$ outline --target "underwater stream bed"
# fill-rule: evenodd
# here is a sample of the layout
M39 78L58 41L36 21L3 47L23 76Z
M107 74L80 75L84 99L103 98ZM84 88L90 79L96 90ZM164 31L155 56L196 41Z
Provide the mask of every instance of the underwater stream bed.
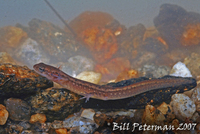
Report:
M25 134L65 134L69 133L74 134L89 134L87 133L102 134L157 133L196 133L200 132L200 100L199 78L200 74L200 14L188 11L178 5L168 4L163 4L160 8L159 14L154 17L154 27L146 27L141 23L128 28L122 24L111 15L109 13L97 11L85 11L68 23L73 32L70 31L67 27L63 29L47 21L34 18L25 26L18 23L14 26L6 26L0 28L0 133L5 134L10 133ZM43 65L37 68L32 67L37 64L37 65ZM86 96L86 100L81 98Z

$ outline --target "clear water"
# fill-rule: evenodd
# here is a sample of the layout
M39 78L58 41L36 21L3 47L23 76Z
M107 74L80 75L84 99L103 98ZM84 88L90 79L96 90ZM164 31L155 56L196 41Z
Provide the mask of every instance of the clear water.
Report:
M122 24L127 27L135 25L139 23L143 24L147 27L153 26L153 18L158 15L160 5L167 3L176 4L182 7L188 11L192 11L195 12L200 13L200 0L194 0L191 1L187 0L149 0L151 1L143 0L109 0L111 1L103 0L83 0L79 1L73 0L58 1L52 0L48 0L61 15L64 19L69 21L84 11L88 10L93 11L103 11L109 13ZM32 0L27 1L23 0L0 0L0 27L10 25L14 26L16 23L20 23L26 25L31 19L36 18L47 21L49 21L56 25L63 26L63 24L46 4L43 0Z

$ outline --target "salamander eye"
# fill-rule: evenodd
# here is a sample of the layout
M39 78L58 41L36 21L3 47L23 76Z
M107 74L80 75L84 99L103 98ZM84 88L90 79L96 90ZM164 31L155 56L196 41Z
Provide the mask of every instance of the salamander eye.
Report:
M42 67L39 67L39 70L41 73L45 71L46 70Z

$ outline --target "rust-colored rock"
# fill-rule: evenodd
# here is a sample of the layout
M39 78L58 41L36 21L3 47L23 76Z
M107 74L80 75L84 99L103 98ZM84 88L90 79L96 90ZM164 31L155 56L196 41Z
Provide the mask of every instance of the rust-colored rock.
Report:
M85 11L75 18L69 23L70 27L78 34L84 31L89 28L93 27L94 26L104 27L107 24L113 21L114 19L110 14L103 12L98 12L100 11L95 12L91 11ZM68 30L67 28L66 30Z
M4 125L6 122L9 114L8 111L7 111L5 106L1 104L0 105L0 125Z
M74 19L69 24L73 30L74 30L77 35L77 39L84 43L84 44L91 52L96 62L101 63L108 61L116 52L118 50L117 37L122 34L124 30L124 26L120 25L121 24L110 15L110 14L102 12L98 12L86 11L81 14Z
M195 23L197 24L189 24L184 27L184 31L181 38L181 44L184 46L199 45L200 43L200 23Z
M81 33L81 39L86 46L87 47L88 47L90 51L91 51L94 58L96 62L101 63L106 61L111 58L113 54L115 54L118 48L117 43L116 37L110 29L103 28L99 28L97 25L96 27L92 27L87 29Z

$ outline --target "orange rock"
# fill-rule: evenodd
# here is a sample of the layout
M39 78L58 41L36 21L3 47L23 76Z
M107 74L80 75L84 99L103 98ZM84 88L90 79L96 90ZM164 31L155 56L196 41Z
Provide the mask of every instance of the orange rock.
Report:
M27 33L25 32L20 28L15 27L11 26L7 26L0 29L0 49L5 51L5 48L6 50L8 49L12 49L18 47L19 43L21 43L26 37L27 39ZM6 47L5 46L6 44Z
M96 11L98 12L90 11L85 11L75 18L69 23L70 27L78 34L84 31L89 28L96 26L103 27L107 24L113 21L114 19L110 14L103 12Z
M110 59L115 54L118 49L118 46L116 37L120 35L122 33L123 29L122 27L110 14L101 12L94 12L86 11L81 14L69 23L70 27L74 30L77 35L77 39L81 41L91 52L94 58L98 63L102 63Z
M104 28L100 28L97 26L95 26L87 29L81 33L80 37L84 44L89 48L93 55L95 60L99 63L101 63L111 58L113 54L115 54L118 49L118 47L116 37L113 32L109 29Z
M188 24L184 29L184 31L181 38L181 43L183 46L187 46L196 45L200 44L200 23L196 23L198 24Z
M130 64L129 60L122 58L116 58L109 61L110 62L100 65L101 64L97 64L95 68L95 72L98 72L102 74L102 80L106 80L105 81L112 79L115 79L121 72L125 70L129 70L130 68Z
M46 115L38 113L33 115L32 115L29 122L33 124L33 123L37 122L44 123L46 122Z
M5 106L1 104L0 105L0 125L4 125L6 122L9 114L8 111L7 111Z
M93 28L89 28L84 31L81 33L81 37L82 41L86 44L86 46L92 49L92 50L96 48L93 47L95 47L95 43L97 39L97 35L99 32L99 28L97 27L91 27Z
M65 128L62 128L54 130L56 131L56 134L67 134L67 129Z

